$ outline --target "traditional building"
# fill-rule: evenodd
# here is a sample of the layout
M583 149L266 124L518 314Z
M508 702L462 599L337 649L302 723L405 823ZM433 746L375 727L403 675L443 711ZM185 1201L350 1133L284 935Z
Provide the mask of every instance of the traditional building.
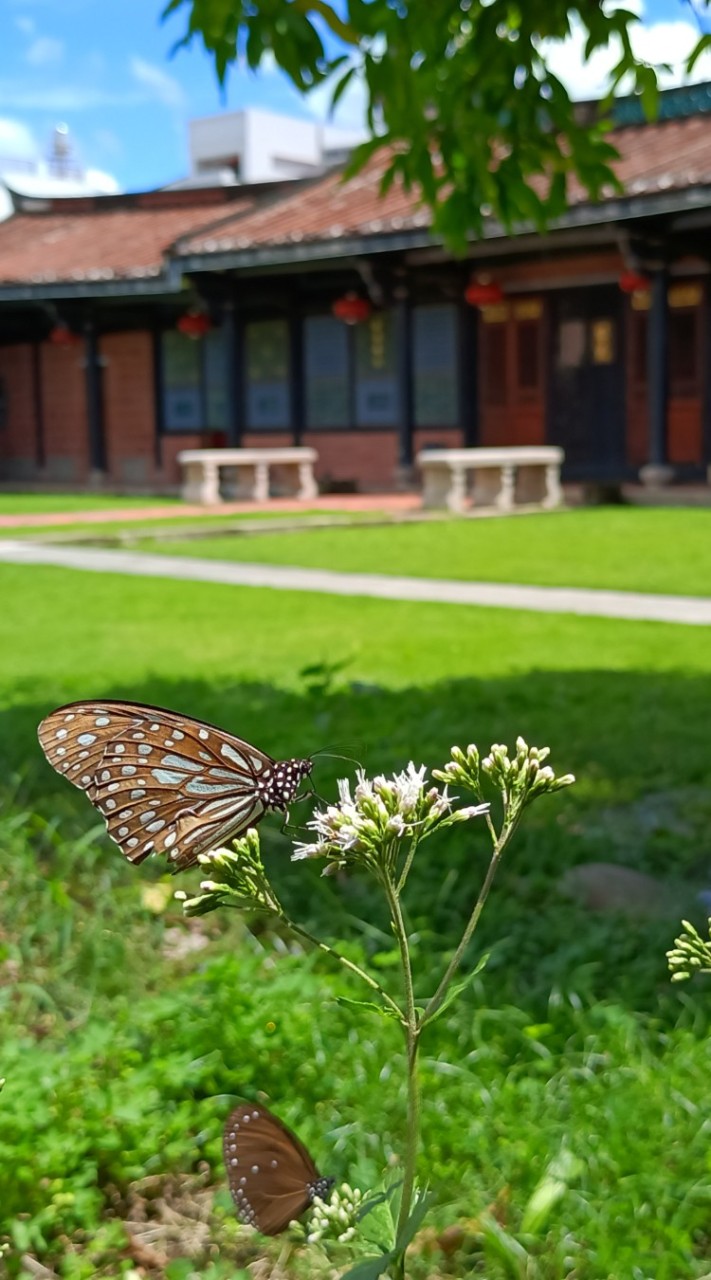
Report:
M614 141L623 191L594 204L574 190L568 212L544 233L506 234L492 222L464 260L455 260L431 234L427 213L396 185L380 198L381 162L344 184L336 171L312 179L63 200L15 197L15 214L0 225L0 472L6 481L75 486L91 483L122 490L171 490L178 484L177 452L188 447L304 442L318 448L321 481L334 488L385 489L407 474L421 446L554 441L565 448L568 477L610 483L636 478L643 467L669 467L680 480L705 478L711 458L711 85L664 93L660 120L645 124L636 101L618 103Z

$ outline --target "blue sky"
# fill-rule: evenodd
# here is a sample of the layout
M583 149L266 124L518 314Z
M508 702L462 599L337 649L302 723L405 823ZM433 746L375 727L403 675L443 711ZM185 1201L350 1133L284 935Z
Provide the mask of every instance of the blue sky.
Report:
M52 129L60 122L67 122L83 165L111 174L123 190L149 189L187 173L187 121L192 117L255 105L294 115L323 115L323 95L312 107L275 71L254 75L241 69L230 77L225 100L220 95L210 61L196 44L170 57L171 46L182 33L185 20L180 12L164 25L160 20L161 0L2 0L2 40L0 50L0 155L24 152L33 147L44 156ZM643 13L647 41L653 56L670 57L692 39L696 29L687 0L646 0ZM574 46L559 55L568 79L586 96L592 73L579 67L579 51ZM360 105L354 94L341 123L354 126ZM641 8L639 0L624 7Z

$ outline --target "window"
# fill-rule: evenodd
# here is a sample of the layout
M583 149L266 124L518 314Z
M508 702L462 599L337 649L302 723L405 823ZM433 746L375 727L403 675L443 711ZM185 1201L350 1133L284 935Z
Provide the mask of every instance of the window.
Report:
M226 430L228 423L227 385L227 357L224 331L215 328L202 338L194 339L173 330L162 333L163 376L162 380L163 426L165 431L193 433L211 430Z
M457 309L452 305L415 306L413 314L413 350L414 418L416 427L441 426L457 426L459 419L458 376L458 338Z
M584 364L586 353L586 326L583 320L576 318L562 320L558 329L557 354L557 365L559 369L579 368Z
M289 385L289 329L286 320L268 320L249 323L245 329L247 406L246 411L246 426L251 430L288 429L291 424Z
M331 316L310 316L305 320L304 331L305 359L305 403L306 424L308 428L344 428L350 426L349 328L341 321Z
M396 426L399 420L400 408L396 367L396 333L395 318L392 312L377 312L366 322L356 327L356 426Z
M225 340L226 336L221 330L215 329L208 333L202 341L202 369L204 381L204 394L206 414L206 426L211 430L227 431L229 427L229 406L227 353Z
M162 336L163 360L163 428L169 432L199 432L205 428L202 409L201 372L201 340L193 340L175 331L166 331Z

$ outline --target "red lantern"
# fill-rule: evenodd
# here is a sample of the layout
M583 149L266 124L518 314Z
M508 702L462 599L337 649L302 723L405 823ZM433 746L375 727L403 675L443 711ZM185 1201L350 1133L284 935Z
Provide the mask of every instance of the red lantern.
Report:
M48 340L52 345L68 347L81 344L82 340L81 336L72 331L66 323L60 322L53 327L48 336Z
M630 269L626 269L620 274L618 282L620 288L624 293L631 294L648 290L650 283L649 278L645 275L641 273Z
M465 300L469 305L480 308L501 303L504 299L504 294L500 285L489 278L482 278L473 277L466 289L464 294Z
M206 335L213 327L209 318L204 312L197 310L192 310L187 312L178 319L176 326L179 332L188 337L196 340Z
M349 292L333 303L332 313L336 318L349 325L353 325L367 321L371 314L371 305L369 301L354 292Z

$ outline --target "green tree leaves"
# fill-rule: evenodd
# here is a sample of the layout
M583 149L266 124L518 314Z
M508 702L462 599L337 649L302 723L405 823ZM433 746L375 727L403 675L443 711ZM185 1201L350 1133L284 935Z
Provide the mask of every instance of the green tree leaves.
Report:
M580 120L568 91L549 66L554 45L574 32L583 35L586 60L601 50L613 51L609 89L628 84L640 95L646 114L653 115L657 105L657 69L635 55L631 35L638 16L626 9L604 6L596 0L437 0L401 0L348 0L337 6L326 0L170 0L163 16L187 13L187 27L178 47L199 38L213 59L220 84L233 65L257 69L268 54L302 93L327 80L334 84L333 105L356 79L363 87L367 123L385 160L385 183L396 174L432 210L434 230L454 249L464 250L468 238L481 235L487 218L493 218L508 229L522 222L540 227L563 210L572 183L596 200L607 185L617 186L611 166L616 154L606 137L608 126L603 118ZM360 169L374 148L367 146L355 152L349 172ZM710 39L706 36L689 59L689 70Z

